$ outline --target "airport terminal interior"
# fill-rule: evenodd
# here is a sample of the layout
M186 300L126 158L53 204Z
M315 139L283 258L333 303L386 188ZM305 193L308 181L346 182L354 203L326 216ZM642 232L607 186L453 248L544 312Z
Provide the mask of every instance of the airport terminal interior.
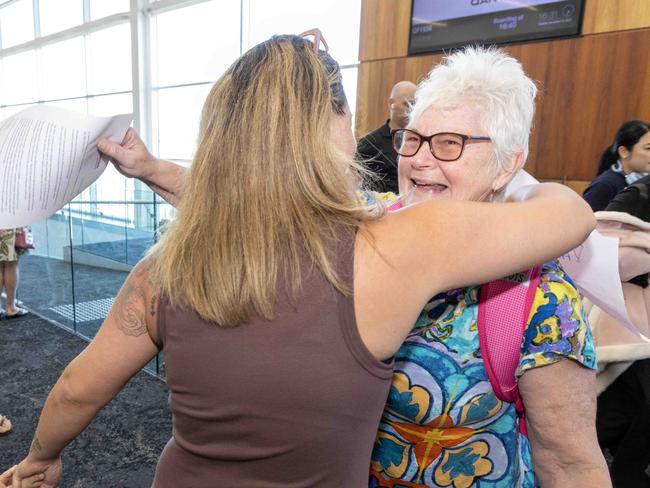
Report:
M513 35L524 23L524 14L483 11L476 18L490 16L496 37L487 39L518 60L540 89L526 169L537 180L559 182L581 194L596 175L599 158L624 120L650 120L650 0L518 1L512 2L411 0L0 0L0 123L27 108L43 104L101 117L132 113L134 126L153 155L189 168L196 148L202 106L213 84L240 55L275 34L297 34L313 28L320 28L332 57L338 61L357 139L380 127L389 119L391 90L398 81L421 82L433 67L471 35L462 24L468 14L451 13L449 18L437 17L437 5L456 3L483 9L502 2L543 20L544 29ZM0 473L20 461L29 449L39 414L48 393L67 364L95 337L129 273L164 233L166 225L176 218L176 209L139 180L125 177L109 163L103 174L75 198L47 218L31 224L35 247L19 258L18 304L28 314L0 319L0 413L13 421L12 433L0 437ZM63 487L150 487L158 458L170 437L172 420L165 383L165 353L159 353L63 454ZM461 488L504 485L439 481L441 485L395 484L390 486L451 486ZM428 37L430 27L441 30L438 38ZM650 486L650 467L648 463L646 486Z

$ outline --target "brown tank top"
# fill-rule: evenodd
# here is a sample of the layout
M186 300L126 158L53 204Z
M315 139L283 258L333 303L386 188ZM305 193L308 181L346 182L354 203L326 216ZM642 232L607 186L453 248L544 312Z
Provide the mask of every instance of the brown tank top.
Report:
M173 420L173 435L160 457L153 486L157 488L204 487L311 487L354 488L367 486L371 451L390 382L393 366L375 359L362 342L356 324L353 299L338 292L305 256L302 263L302 288L292 306L288 299L277 299L275 319L269 321L253 316L249 322L233 328L224 328L202 320L192 311L171 308L167 301L160 300L158 314L158 335L164 354ZM346 231L338 242L329 246L336 270L352 290L354 231Z

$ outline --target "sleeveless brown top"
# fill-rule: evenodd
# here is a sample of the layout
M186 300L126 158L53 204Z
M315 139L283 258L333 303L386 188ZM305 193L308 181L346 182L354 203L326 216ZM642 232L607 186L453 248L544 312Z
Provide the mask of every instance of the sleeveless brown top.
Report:
M161 455L154 482L156 488L175 487L323 487L342 488L367 486L371 451L392 375L392 366L375 359L362 342L356 324L353 299L338 292L306 255L302 261L302 287L293 303L284 293L278 295L275 318L269 321L252 315L249 322L233 328L225 328L202 320L192 311L171 308L167 301L160 300L158 314L158 337L165 354L166 376L173 416L173 435ZM337 272L352 290L354 231L345 231L338 242L330 244L328 249ZM286 284L280 283L277 289L286 289Z

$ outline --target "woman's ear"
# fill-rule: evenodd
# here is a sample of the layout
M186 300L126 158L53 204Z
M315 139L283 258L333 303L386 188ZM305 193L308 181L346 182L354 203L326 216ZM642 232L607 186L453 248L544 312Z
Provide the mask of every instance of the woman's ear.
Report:
M618 155L619 159L628 159L630 156L630 151L624 146L619 146L617 150Z
M521 167L523 164L523 151L517 151L512 155L507 164L505 168L494 180L492 188L495 193L503 189L512 179L516 173Z

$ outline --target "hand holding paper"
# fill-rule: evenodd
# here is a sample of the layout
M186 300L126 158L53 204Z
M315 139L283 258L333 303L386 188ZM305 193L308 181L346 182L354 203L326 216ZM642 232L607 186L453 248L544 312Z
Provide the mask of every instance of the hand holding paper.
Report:
M14 228L31 224L50 216L79 194L100 176L109 161L98 151L96 144L102 137L118 142L122 140L132 119L132 113L108 117L93 117L54 107L36 106L24 110L0 122L0 228Z
M124 138L121 143L105 139L100 140L97 146L100 151L110 158L118 171L127 177L138 178L145 181L149 181L155 165L158 159L151 155L144 143L134 129L129 128Z

